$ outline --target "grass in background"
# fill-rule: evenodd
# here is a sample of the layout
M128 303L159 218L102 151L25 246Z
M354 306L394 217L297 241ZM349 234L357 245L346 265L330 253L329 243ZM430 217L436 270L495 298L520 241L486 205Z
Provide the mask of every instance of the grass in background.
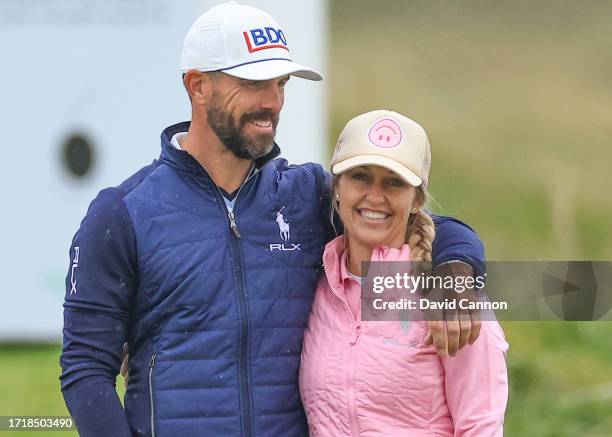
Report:
M59 389L59 348L55 345L4 345L0 350L0 386L2 390L2 396L0 396L0 410L2 415L24 415L31 414L50 415L67 415Z
M495 2L471 1L410 1L330 0L331 37L328 84L331 114L329 143L332 148L343 125L358 113L380 108L399 111L425 126L432 145L431 194L441 206L438 212L459 217L473 226L484 241L488 260L612 260L612 173L609 166L612 161L612 58L610 54L612 3L603 1L578 2L566 0ZM510 397L505 435L532 437L612 436L612 323L524 323L503 323L509 344Z
M353 116L372 109L388 107L421 122L431 139L433 158L430 192L443 208L441 212L458 216L473 225L483 238L490 260L583 259L612 260L612 207L610 163L612 159L612 57L608 55L612 33L609 18L612 14L612 3L603 1L579 2L559 0L496 2L331 0L330 91L331 118L329 145L333 145L343 125Z
M59 361L61 346L48 344L6 344L0 346L0 416L69 416L60 389L59 376L61 372ZM77 432L28 432L24 431L14 432L0 431L0 437L14 435L19 437L38 436L46 434L57 436L75 436ZM119 376L117 383L121 400L124 393L122 380Z
M612 354L612 345L608 340L612 332L612 324L601 322L507 322L502 324L510 346L508 361L510 384L510 399L506 417L505 436L546 437L606 437L612 434L612 368L610 361Z

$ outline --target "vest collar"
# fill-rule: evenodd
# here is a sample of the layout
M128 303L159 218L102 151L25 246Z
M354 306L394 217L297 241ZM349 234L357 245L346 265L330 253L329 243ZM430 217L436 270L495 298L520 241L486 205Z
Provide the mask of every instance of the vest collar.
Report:
M190 126L190 121L186 121L168 127L162 131L161 138L161 150L160 160L178 169L192 173L198 176L204 176L212 180L204 169L197 160L186 151L175 148L171 143L171 139L175 134L188 131ZM280 155L280 148L275 142L272 150L267 154L254 161L256 169L260 169L266 164Z

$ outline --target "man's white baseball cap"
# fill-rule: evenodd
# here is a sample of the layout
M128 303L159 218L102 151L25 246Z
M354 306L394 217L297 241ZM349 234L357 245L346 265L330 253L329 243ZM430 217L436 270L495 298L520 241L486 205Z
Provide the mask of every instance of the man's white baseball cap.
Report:
M292 60L284 31L270 15L256 8L230 1L216 6L208 10L195 21L189 30L184 41L181 59L181 72L193 69L206 72L211 71L220 71L239 78L250 80L267 80L289 75L317 81L322 80L322 75L314 69L298 64Z
M358 166L373 165L384 167L394 172L411 185L417 187L423 183L427 187L429 173L431 165L431 149L426 133L422 127L412 120L396 112L385 110L376 110L358 116L350 120L344 128L340 135L331 161L332 173L338 175Z

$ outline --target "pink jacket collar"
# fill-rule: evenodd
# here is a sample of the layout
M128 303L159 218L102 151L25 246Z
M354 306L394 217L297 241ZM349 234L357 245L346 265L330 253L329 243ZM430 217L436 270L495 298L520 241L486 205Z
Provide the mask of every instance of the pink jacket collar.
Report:
M329 285L336 292L344 289L344 281L350 278L347 267L347 246L344 235L340 235L326 245L323 256L323 264ZM397 249L386 246L378 247L372 251L371 261L410 261L410 249L408 244L404 244L400 249Z

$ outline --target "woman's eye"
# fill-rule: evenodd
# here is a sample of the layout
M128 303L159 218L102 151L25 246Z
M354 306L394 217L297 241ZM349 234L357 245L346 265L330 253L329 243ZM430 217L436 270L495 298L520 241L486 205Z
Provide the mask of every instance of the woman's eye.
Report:
M352 174L352 178L356 180L363 181L367 180L367 176L365 173L357 172Z
M390 179L388 182L388 184L394 187L403 187L405 184L406 183L402 180L398 179Z

